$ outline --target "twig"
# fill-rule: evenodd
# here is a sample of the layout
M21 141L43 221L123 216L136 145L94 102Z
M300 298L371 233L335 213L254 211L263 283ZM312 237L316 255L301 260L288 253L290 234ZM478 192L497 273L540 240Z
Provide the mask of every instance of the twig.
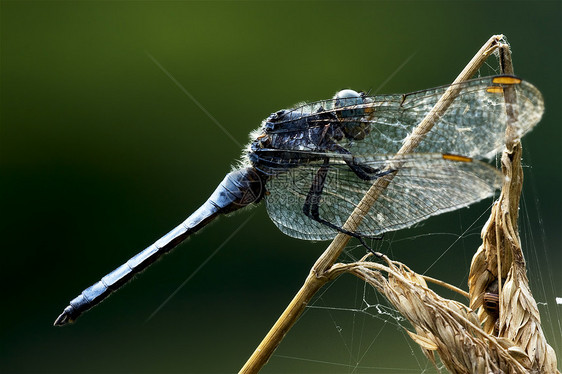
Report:
M315 293L326 283L340 274L340 272L330 272L330 270L348 242L350 237L340 232L318 259L314 265L301 288L249 359L241 369L239 373L257 373L267 362L285 335L295 323ZM412 153L425 136L431 129L440 116L444 114L458 94L460 88L458 84L471 78L503 40L503 35L494 35L486 42L462 71L432 109L414 130L397 153L397 158L405 154ZM382 178L377 179L342 227L346 230L355 232L366 214L396 174L392 173Z

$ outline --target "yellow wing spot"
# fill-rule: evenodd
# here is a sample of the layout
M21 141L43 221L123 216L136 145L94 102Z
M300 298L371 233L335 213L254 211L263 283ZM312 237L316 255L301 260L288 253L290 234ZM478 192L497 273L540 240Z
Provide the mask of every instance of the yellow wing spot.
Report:
M491 86L487 88L487 92L490 93L500 93L500 94L504 92L503 88L498 86Z
M520 84L522 80L518 78L510 76L500 76L493 78L492 82L495 84Z
M442 157L446 160L462 162L472 162L473 160L472 158L458 155L448 154L443 154Z

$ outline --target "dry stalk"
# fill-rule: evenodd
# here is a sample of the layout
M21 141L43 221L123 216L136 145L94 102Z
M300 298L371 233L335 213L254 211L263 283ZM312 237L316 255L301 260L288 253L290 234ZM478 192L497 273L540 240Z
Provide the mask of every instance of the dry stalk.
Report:
M517 120L515 93L506 90L505 94L508 123L506 134L506 148L501 157L502 171L505 178L500 196L493 206L490 217L483 229L481 235L483 242L474 256L471 265L469 276L470 307L474 310L478 309L478 317L487 333L511 341L524 351L530 363L529 372L544 373L557 373L555 352L547 343L541 328L539 311L531 292L526 274L526 266L519 237L517 222L520 196L523 182L523 173L521 165L522 148L519 139L513 136L512 126ZM500 48L500 64L509 75L513 73L509 48Z

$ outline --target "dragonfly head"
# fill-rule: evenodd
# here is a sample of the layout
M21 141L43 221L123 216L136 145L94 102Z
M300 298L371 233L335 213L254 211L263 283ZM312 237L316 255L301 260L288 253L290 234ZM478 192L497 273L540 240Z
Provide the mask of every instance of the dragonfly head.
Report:
M336 115L342 124L342 128L347 138L352 139L361 140L368 134L369 124L366 120L366 111L364 105L368 103L364 94L350 89L345 89L336 93L333 99L334 101L334 107L336 110Z

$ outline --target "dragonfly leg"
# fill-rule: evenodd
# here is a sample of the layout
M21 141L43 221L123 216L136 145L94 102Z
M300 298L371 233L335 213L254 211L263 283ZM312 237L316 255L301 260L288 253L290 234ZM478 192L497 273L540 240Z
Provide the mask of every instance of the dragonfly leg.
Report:
M358 239L363 246L367 249L367 251L371 253L375 256L380 259L381 258L384 256L381 252L376 251L368 245L366 243L363 237L358 237ZM380 237L377 237L374 239L378 240L382 240L382 234Z
M356 175L358 177L363 180L370 181L375 180L380 177L395 172L391 169L386 170L382 170L378 168L374 168L368 165L360 163L353 156L350 151L340 145L334 144L331 148L331 150L338 153L342 155L344 161L348 166Z
M368 181L372 181L391 173L396 170L390 169L386 170L382 170L358 163L353 158L349 160L344 159L344 160L348 166L360 179Z
M373 253L376 257L381 258L382 254L379 252L375 251L369 246L366 243L363 236L355 232L352 232L336 225L320 217L319 210L319 205L326 178L329 168L328 163L330 159L326 159L324 163L317 172L315 176L303 207L303 213L308 217L320 223L352 237L357 238L360 242L369 252Z

